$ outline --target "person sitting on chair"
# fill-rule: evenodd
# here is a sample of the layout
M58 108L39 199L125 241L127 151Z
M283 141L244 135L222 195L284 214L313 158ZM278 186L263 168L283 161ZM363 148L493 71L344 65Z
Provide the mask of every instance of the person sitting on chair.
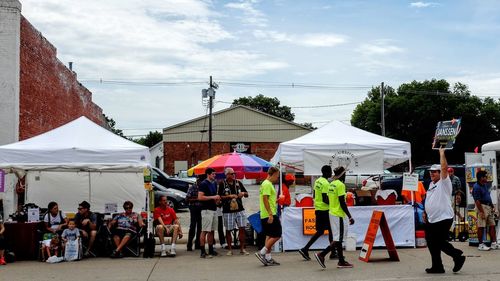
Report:
M45 227L47 233L59 234L62 233L63 229L67 227L68 222L68 218L66 216L63 212L59 210L58 205L56 202L50 202L48 205L48 210L44 217Z
M172 242L170 251L169 256L175 257L176 255L175 249L177 238L181 239L183 235L180 223L178 219L174 210L167 203L167 196L160 196L159 201L159 206L154 209L154 223L156 226L156 234L158 235L161 245L161 256L163 257L168 256L165 249L164 236L172 237Z
M131 238L133 234L137 234L137 226L141 227L145 226L141 216L133 211L133 203L129 201L125 201L123 205L124 212L114 217L110 222L108 226L111 230L112 225L117 225L113 233L113 238L116 248L111 255L112 258L123 258L122 250L127 244Z
M87 257L94 254L91 251L93 245L97 234L97 215L90 211L90 204L86 201L82 201L79 205L77 214L76 214L74 219L76 226L80 231L81 236L85 239L88 243L84 256Z

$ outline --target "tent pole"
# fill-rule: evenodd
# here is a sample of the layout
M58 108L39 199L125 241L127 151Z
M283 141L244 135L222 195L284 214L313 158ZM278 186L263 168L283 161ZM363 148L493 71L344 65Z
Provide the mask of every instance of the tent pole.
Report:
M88 194L89 198L89 201L92 205L91 196L91 173L90 171L88 172L89 176L89 196Z

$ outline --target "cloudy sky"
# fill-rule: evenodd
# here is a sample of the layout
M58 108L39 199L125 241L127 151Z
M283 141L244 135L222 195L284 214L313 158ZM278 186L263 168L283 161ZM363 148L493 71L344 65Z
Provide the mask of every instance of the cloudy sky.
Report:
M163 0L108 0L104 1L22 0L22 14L58 49L58 57L65 64L72 61L80 81L93 92L93 99L126 135L139 135L207 114L200 91L207 86L210 74L220 86L216 94L215 110L225 109L235 98L260 94L278 98L283 105L291 106L298 123L311 122L318 127L330 120L348 121L356 104L364 100L369 89L383 82L393 87L413 80L442 79L467 83L475 95L500 97L500 5L495 1L444 1L422 2L400 1L240 0L227 1Z

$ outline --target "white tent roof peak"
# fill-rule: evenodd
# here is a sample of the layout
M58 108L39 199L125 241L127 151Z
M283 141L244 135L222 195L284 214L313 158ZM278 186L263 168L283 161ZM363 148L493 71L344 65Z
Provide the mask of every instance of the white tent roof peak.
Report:
M384 150L384 166L389 167L407 161L411 158L411 145L409 142L397 140L378 135L334 120L327 124L303 136L280 144L277 151L270 162L276 163L281 162L299 166L303 165L303 153L305 149L310 150L338 150L342 149L353 150Z
M100 126L83 116L45 133L16 143L0 146L0 168L39 169L58 168L74 168L97 169L96 170L132 167L147 167L150 156L148 147L140 145L119 136Z

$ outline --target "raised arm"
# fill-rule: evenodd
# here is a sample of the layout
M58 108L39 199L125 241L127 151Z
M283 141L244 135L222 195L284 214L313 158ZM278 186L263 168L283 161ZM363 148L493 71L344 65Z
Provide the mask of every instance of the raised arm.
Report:
M446 179L444 178L448 177L448 167L447 160L445 154L445 149L442 147L440 147L439 152L440 157L441 173L440 172L441 179Z

